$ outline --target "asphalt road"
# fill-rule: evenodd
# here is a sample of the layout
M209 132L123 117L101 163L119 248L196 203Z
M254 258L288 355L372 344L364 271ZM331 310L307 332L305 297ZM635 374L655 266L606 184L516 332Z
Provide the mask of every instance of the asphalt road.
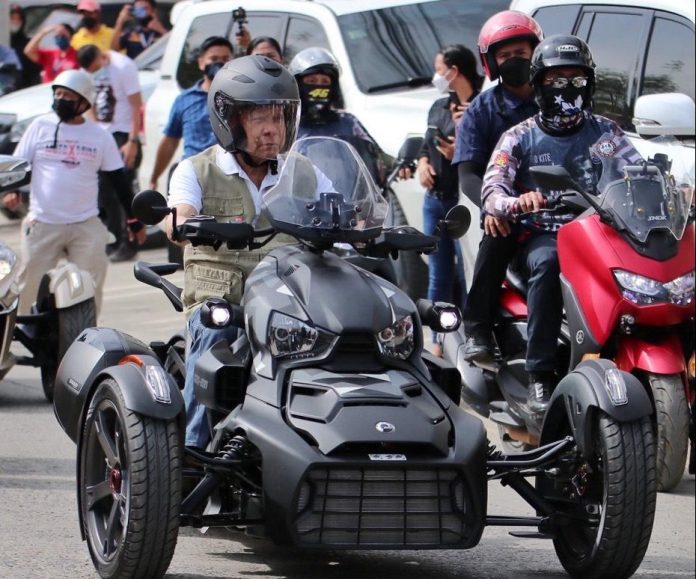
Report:
M37 369L16 366L0 384L0 579L87 578L96 576L85 543L80 540L76 511L74 446L57 424L51 406L44 401ZM504 528L487 528L479 546L469 551L347 552L310 553L278 548L266 542L219 530L204 535L193 529L182 529L167 577L183 579L221 578L374 579L441 579L488 578L547 579L566 577L549 541L511 537ZM658 497L657 516L650 546L636 577L674 579L695 576L694 477L686 475L674 493ZM116 327L146 341L165 338L183 325L183 320L160 293L133 280L131 263L110 265L100 325ZM490 483L489 514L533 514L514 493L496 483ZM18 226L0 226L0 239L17 248ZM149 261L165 261L165 252L161 249L141 252L140 258ZM181 283L181 273L172 279ZM495 441L496 430L488 429Z

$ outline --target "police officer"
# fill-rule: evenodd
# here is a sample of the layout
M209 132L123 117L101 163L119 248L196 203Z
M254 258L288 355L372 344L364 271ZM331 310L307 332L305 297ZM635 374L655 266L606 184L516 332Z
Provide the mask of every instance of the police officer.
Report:
M551 391L555 384L556 351L562 316L562 300L556 242L558 228L575 217L569 213L544 211L545 198L553 197L554 192L546 192L546 197L538 191L529 174L530 165L563 165L570 173L579 161L591 158L590 148L601 139L618 140L624 134L615 122L588 111L595 85L595 65L589 47L578 37L566 35L556 35L543 40L534 51L531 62L531 81L540 112L505 132L492 155L483 180L482 201L484 211L497 219L510 222L516 212L535 212L520 221L521 236L518 240L517 259L528 273L528 341L525 367L529 375L527 407L534 413L543 413L547 407ZM638 163L641 157L636 150L621 151L621 158L630 164Z
M483 70L490 80L501 79L496 86L481 93L466 110L457 128L455 152L452 163L458 166L460 190L480 207L481 180L491 154L501 134L509 128L535 114L538 110L529 80L530 59L533 51L543 37L541 29L536 21L523 13L507 10L493 15L483 26L479 35L478 44ZM483 215L484 235L480 245L464 312L465 329L467 337L464 356L468 360L484 364L493 362L492 328L501 286L507 267L516 247L511 225L490 215Z

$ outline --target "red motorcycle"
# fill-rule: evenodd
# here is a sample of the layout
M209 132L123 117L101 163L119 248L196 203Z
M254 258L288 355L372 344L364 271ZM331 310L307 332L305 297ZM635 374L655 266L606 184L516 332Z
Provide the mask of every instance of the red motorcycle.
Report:
M592 148L595 171L601 171L596 195L587 194L562 167L533 167L534 180L546 191L561 191L554 204L581 213L576 219L561 228L557 237L565 315L560 341L557 370L561 376L584 360L599 358L613 360L618 368L637 376L651 399L656 433L658 490L669 491L681 480L691 439L690 473L694 473L694 239L693 186L685 177L674 175L667 157L660 154L639 165L626 165L613 151L628 145L605 134ZM504 447L519 449L539 444L540 420L526 409L527 376L524 367L527 333L526 283L511 271L503 289L500 315L494 331L499 350L495 366L484 368L473 366L463 360L463 345L466 338L461 331L445 338L444 356L455 363L462 374L462 395L474 409L498 423ZM622 401L610 382L606 390L619 409Z

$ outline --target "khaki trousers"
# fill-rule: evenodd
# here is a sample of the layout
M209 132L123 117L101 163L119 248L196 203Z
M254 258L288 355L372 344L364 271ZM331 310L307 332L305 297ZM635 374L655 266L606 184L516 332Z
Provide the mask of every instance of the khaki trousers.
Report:
M99 218L95 216L82 222L66 224L49 224L25 218L22 224L21 251L21 262L18 274L18 283L20 294L19 315L29 314L31 307L36 300L39 284L44 274L56 266L60 258L64 257L79 268L90 273L95 283L95 295L97 314L100 310L103 289L108 263L108 259L105 252L105 245L107 241L107 230Z

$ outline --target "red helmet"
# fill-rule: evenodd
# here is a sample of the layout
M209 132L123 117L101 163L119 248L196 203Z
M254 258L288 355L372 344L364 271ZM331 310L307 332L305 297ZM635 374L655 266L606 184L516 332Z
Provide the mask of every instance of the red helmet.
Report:
M531 17L521 12L512 10L506 10L495 14L486 21L479 33L478 46L484 71L491 81L499 77L499 71L493 53L498 44L512 40L526 39L530 41L533 49L543 38L543 33L538 23Z

